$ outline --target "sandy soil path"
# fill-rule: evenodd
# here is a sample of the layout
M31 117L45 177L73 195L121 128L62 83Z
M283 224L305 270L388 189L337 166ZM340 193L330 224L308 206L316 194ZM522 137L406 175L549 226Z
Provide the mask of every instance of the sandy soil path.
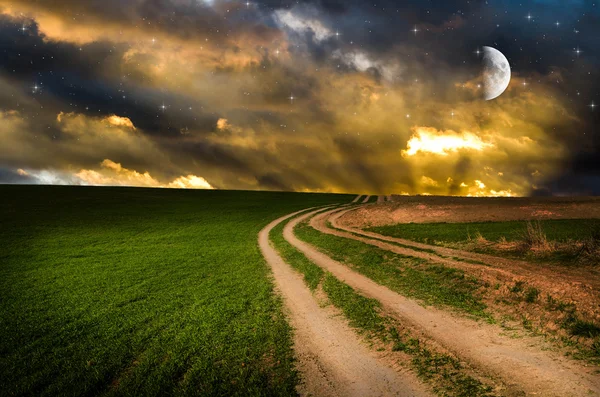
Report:
M352 203L357 203L362 196L363 195L358 195L353 199Z
M294 347L298 360L298 368L302 375L303 383L299 389L300 395L327 396L424 396L431 395L412 373L400 373L389 367L380 360L359 340L357 335L335 311L332 307L321 308L300 275L287 264L283 260L269 243L269 232L279 223L297 214L296 212L273 221L260 232L258 241L261 252L272 269L276 285L283 298L294 333Z
M499 327L459 317L435 308L424 308L415 301L406 298L339 263L293 235L293 226L313 215L318 211L314 211L290 221L284 230L284 237L311 260L366 296L379 300L386 311L402 321L407 321L427 335L492 378L499 377L508 387L508 394L523 392L533 395L554 396L600 395L600 378L591 374L591 370L556 353L539 349L537 339L528 337L515 339L502 335Z

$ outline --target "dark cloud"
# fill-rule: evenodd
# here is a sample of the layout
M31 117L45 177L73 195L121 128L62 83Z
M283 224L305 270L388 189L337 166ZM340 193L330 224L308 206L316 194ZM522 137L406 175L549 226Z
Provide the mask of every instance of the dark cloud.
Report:
M490 174L481 170L483 161L461 153L445 159L444 172L400 156L416 126L484 135L504 134L506 147L498 155L512 153L512 159L494 160L494 190L517 189L543 194L598 193L600 166L600 109L588 106L594 101L600 106L599 52L600 12L594 4L581 0L537 0L524 4L506 0L395 1L273 0L252 3L193 0L0 0L0 116L6 125L0 127L6 141L24 152L19 156L0 151L0 181L31 181L30 177L9 167L27 166L73 172L81 168L96 169L106 155L134 170L151 170L153 176L170 180L189 172L211 175L215 187L254 187L274 189L359 190L382 193L396 188L421 193L423 178L454 195L465 192L460 183ZM488 45L496 47L509 58L515 82L526 84L527 88L511 87L501 100L485 105L475 101L471 86L460 88L480 73L480 60L473 50ZM60 113L73 115L64 123L56 121ZM109 116L119 116L120 126L111 125ZM231 128L217 129L218 120L224 120ZM94 133L78 135L77 128L87 128ZM27 128L21 135L13 133L18 128ZM85 142L98 148L78 146ZM464 112L455 118L456 108ZM131 147L118 147L124 141Z

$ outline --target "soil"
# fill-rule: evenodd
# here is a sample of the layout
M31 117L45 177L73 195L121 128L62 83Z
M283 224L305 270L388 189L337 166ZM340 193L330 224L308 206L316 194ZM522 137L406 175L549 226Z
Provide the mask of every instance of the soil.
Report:
M314 214L313 212L301 216L291 221L284 230L284 237L311 260L366 296L376 299L381 302L385 310L391 313L401 321L407 321L449 350L492 378L499 377L505 383L508 394L514 395L522 392L547 396L576 396L594 394L600 394L600 379L592 374L593 369L584 366L580 363L566 358L559 353L545 350L540 338L525 336L515 339L505 335L500 327L464 318L436 308L429 307L425 308L415 301L404 297L352 270L347 266L333 260L308 244L301 241L293 235L293 226ZM323 219L329 215L330 211L311 223L321 232L333 233L325 227ZM353 235L352 239L362 239Z
M298 391L301 395L330 396L425 396L432 394L418 380L414 374L407 372L401 373L391 368L375 356L332 307L321 307L304 282L301 275L288 266L269 243L269 232L279 223L296 214L291 214L272 222L259 233L259 246L267 262L272 269L277 288L283 299L290 323L294 329L294 347L298 361L297 365L303 381Z
M392 196L392 201L378 204L360 207L356 210L345 215L342 221L345 225L361 229L366 227L390 225L401 223L429 223L446 222L450 223L523 220L600 218L600 197L571 197L567 198L555 197L533 198L478 198L456 197L420 196Z

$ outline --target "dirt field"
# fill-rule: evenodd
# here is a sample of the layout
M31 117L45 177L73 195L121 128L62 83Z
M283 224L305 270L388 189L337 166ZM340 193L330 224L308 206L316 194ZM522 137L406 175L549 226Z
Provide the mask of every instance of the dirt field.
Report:
M421 196L392 196L392 201L362 207L345 215L340 221L345 225L358 228L387 225L401 223L422 223L445 222L451 223L493 221L527 220L536 219L563 219L600 218L600 198L596 197L568 198L553 197L549 198L477 198L455 197Z

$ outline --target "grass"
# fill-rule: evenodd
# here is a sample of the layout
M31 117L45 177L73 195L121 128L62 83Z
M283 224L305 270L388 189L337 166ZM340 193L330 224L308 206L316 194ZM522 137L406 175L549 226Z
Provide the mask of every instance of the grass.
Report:
M529 224L524 221L509 221L507 222L485 222L463 223L428 223L418 224L414 223L383 226L369 228L368 230L385 235L428 243L443 242L465 242L479 234L488 241L498 241L503 238L509 241L520 241ZM560 242L567 242L571 240L585 240L595 228L600 227L600 219L570 219L568 220L547 220L539 221L539 225L543 229L548 240Z
M350 325L369 338L376 338L384 344L392 343L392 350L397 351L401 350L410 355L411 359L410 364L421 378L433 383L436 390L442 395L465 397L469 396L480 397L491 395L491 388L466 373L460 362L450 355L438 352L429 348L407 330L400 335L393 320L381 314L381 304L375 299L366 298L328 272L313 263L283 238L282 232L287 221L275 227L271 232L270 238L277 250L285 261L301 273L310 289L315 291L320 285L330 302L341 311L348 320Z
M298 237L306 242L315 246L334 259L341 262L353 265L353 269L381 284L386 286L403 295L413 297L421 300L428 304L444 305L478 317L491 319L489 315L485 310L486 306L476 294L477 289L481 287L481 283L474 278L468 276L461 270L428 263L424 260L392 253L358 241L321 233L315 230L306 223L300 223L295 230Z
M389 236L443 246L452 245L477 251L511 257L526 258L532 260L541 260L565 264L576 262L590 264L597 264L597 259L600 252L600 219L571 219L567 220L518 221L498 222L452 223L402 224L374 227L367 230Z
M437 378L444 380L442 388L436 386L436 391L441 395L448 395L460 397L481 396L492 396L492 388L483 384L482 382L461 371L462 367L461 363L455 358L447 354L437 352L427 347L418 338L412 337L409 333L401 336L394 327L390 331L391 339L393 343L392 351L402 351L412 356L412 364L420 377L428 380Z
M307 258L284 239L283 234L283 230L287 222L282 222L271 230L269 237L272 242L276 246L279 253L286 262L290 264L304 276L304 281L313 292L318 287L322 280L325 273L322 268L316 265Z
M257 232L273 218L299 209L337 202L349 202L353 196L280 193L77 187L1 186L0 216L2 249L0 253L0 389L3 395L233 395L294 395L297 378L292 357L290 329L281 311L281 303L274 294L269 271L257 247Z

